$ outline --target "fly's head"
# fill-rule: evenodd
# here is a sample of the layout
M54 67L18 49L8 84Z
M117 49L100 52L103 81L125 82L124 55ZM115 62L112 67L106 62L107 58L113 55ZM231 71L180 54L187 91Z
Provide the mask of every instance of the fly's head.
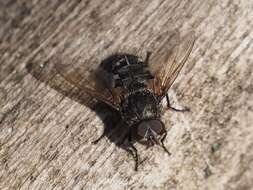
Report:
M158 145L162 145L162 143L163 139L166 134L166 132L164 124L161 120L157 119L149 119L151 120L146 120L142 121L138 124L136 129L137 131L137 135L142 143L148 145L148 147L152 146L156 144Z

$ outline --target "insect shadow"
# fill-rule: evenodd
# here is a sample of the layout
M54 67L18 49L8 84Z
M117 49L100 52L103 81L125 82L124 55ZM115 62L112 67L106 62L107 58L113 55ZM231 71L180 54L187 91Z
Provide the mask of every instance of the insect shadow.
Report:
M45 61L41 63L34 61L29 62L26 66L27 71L38 81L47 85L58 92L74 101L75 101L87 107L96 113L96 115L100 118L103 123L103 132L94 137L92 143L96 144L105 137L117 146L126 150L128 150L127 145L124 141L125 135L129 129L129 126L124 123L119 112L113 108L103 102L97 101L92 97L87 94L72 84L69 84L59 73L55 67L60 61L59 59L53 59L50 61ZM98 67L98 70L101 65L109 67L112 62L118 61L122 54L116 53L110 56L109 56L102 61Z

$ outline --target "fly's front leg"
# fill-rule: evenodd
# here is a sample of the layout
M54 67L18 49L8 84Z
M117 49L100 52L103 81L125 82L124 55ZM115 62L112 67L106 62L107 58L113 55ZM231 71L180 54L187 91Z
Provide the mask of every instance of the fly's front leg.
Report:
M171 107L168 94L166 94L167 107L172 110L174 111L181 112L186 112L190 111L190 109L186 107L182 109L178 109L173 107Z
M167 135L167 132L165 132L164 135L161 140L161 145L165 152L168 153L169 157L171 154L165 146L164 143L164 141Z
M128 149L129 153L133 156L135 163L135 172L136 170L137 172L139 163L137 150L132 144L130 145L132 149Z
M135 171L139 170L138 169L139 162L137 150L132 143L132 138L131 133L130 131L127 135L128 145L131 147L127 148L127 151L133 156L135 163Z

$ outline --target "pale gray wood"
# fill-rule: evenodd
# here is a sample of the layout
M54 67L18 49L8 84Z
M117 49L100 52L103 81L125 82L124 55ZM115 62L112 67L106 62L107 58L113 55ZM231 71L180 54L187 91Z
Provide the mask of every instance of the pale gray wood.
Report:
M175 0L165 1L97 1L35 1L28 0L24 1L1 1L0 6L0 149L0 189L176 189L180 190L199 189L253 189L253 127L252 100L253 86L253 47L252 43L253 15L252 11L253 5L252 0L224 1L179 1ZM112 52L127 50L131 52L141 47L143 55L148 50L150 40L160 33L168 31L174 25L183 35L194 29L196 36L196 42L188 62L170 91L173 105L180 107L185 105L191 108L191 112L183 114L169 111L165 111L162 118L169 130L166 144L173 155L169 157L158 147L149 149L137 144L141 158L146 159L140 167L138 172L133 171L134 162L126 152L104 137L96 146L90 143L102 133L103 122L90 108L65 96L49 86L35 79L25 68L28 63L51 64L55 62L74 63L83 63L87 66L93 67Z

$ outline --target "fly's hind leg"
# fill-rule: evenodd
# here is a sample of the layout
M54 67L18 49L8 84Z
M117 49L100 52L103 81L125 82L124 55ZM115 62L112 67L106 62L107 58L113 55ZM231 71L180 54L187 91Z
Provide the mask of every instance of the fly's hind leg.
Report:
M151 52L149 51L148 50L146 57L144 61L144 64L148 64L150 56L151 56Z
M168 94L166 94L167 107L170 109L174 111L181 112L189 112L190 110L190 109L186 107L182 109L178 109L171 106L170 103Z

